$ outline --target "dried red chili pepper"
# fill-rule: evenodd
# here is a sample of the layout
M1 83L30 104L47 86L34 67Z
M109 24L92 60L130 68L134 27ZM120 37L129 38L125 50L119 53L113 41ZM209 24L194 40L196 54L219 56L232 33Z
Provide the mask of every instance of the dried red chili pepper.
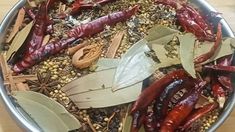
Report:
M203 107L196 110L185 120L185 124L182 125L181 130L182 131L184 131L188 129L193 123L194 122L200 118L204 116L208 113L212 111L218 107L218 103L217 102L213 102L213 103L208 104L204 106Z
M156 132L158 128L157 124L158 126L158 124L154 113L151 109L150 111L147 111L147 112L144 119L143 123L145 131L146 132Z
M156 116L158 120L163 120L167 114L168 112L168 107L172 97L179 91L183 89L187 89L185 90L190 91L192 87L196 84L192 83L196 81L193 79L185 79L183 80L178 80L173 82L164 89L166 90L164 90L159 98L159 99L156 100L154 108ZM186 94L185 92L184 94ZM180 101L179 99L178 101Z
M25 43L26 41L26 48L25 54L26 56L32 53L37 49L40 48L44 37L45 36L48 23L48 16L46 4L45 2L42 2L40 6L40 8L36 16L35 17L35 21L33 26L30 32L28 38L27 36Z
M197 83L193 90L186 98L181 101L170 111L165 119L162 124L160 130L162 132L172 132L176 129L177 129L180 124L186 119L193 109L197 101L202 90L206 85L206 82L204 81Z
M91 9L96 6L99 5L103 5L109 2L113 2L116 0L95 0L91 2L88 2L88 3L83 0L77 0L72 4L72 8L70 14L74 15L78 13L80 10L85 9Z
M149 104L157 97L160 96L160 95L167 85L168 85L172 82L177 79L182 79L188 77L188 75L184 70L180 69L172 72L168 74L161 79L157 80L152 84L148 87L143 90L134 104L131 110L131 113L134 113L136 111L146 109Z
M210 40L208 41L214 40L213 36L209 35L208 34L198 23L194 20L193 19L189 14L188 10L185 8L181 8L177 10L176 13L177 18L180 24L183 28L185 31L193 33L199 40Z
M224 76L220 76L219 75L218 80L222 86L223 85L227 90L227 91L231 93L232 91L233 93L233 88L231 82L231 77L229 73L228 75Z
M212 81L212 91L213 95L217 100L217 101L219 104L220 108L223 108L226 98L226 92L225 91L219 82L214 78Z
M131 128L131 132L138 132L140 128L143 123L145 117L146 111L146 110L142 111L137 111L132 114L132 119L133 117Z
M211 32L213 31L210 25L206 23L209 23L205 21L205 18L203 18L199 11L198 11L194 8L188 5L184 4L183 7L183 8L187 8L186 9L193 20L205 31L209 30ZM207 32L207 37L210 37L213 41L214 39L214 38L212 34Z
M121 11L119 12L113 13L109 15L104 16L88 23L78 26L73 29L72 29L67 33L69 37L74 37L79 38L88 37L95 34L100 32L103 31L106 25L111 25L109 26L116 24L116 23L125 21L135 14L139 8L139 6L137 5L132 8L128 10Z
M222 26L219 22L218 24L217 33L216 38L217 36L215 44L213 46L210 50L210 51L195 58L194 63L198 64L206 61L212 57L215 53L219 47L220 44L222 39Z
M36 15L33 13L32 9L26 8L28 7L23 7L23 8L30 18L31 16L31 20L32 18L34 20Z
M193 33L199 40L203 40L214 41L214 36L210 33L213 33L211 26L205 20L199 12L192 7L187 4L186 2L178 0L179 1L171 0L155 0L155 3L170 6L176 9L176 16L179 23L183 28L185 31Z
M231 82L231 74L228 73L224 75L218 75L218 80L222 86L223 85L226 89L227 91L231 93L232 91L233 93L233 90ZM217 60L217 64L219 65L226 66L230 66L232 65L232 61L233 57L232 55L227 55L229 56L226 56Z
M28 54L20 61L13 66L13 71L17 73L21 72L27 68L31 67L32 66L36 63L47 57L56 53L65 48L67 48L67 46L77 39L83 37L87 37L95 34L98 33L104 29L105 25L113 25L119 22L125 21L126 20L132 16L138 10L139 6L136 6L132 8L132 9L114 13L97 19L93 21L83 25L79 26L74 29L70 30L68 34L69 34L69 38L68 39L64 39L58 42L59 41L52 42L36 50L30 54Z
M163 91L160 96L156 101L154 105L154 109L157 119L159 119L159 120L164 118L167 113L168 108L168 104L170 100L169 98L171 98L170 95L172 93L174 92L175 93L173 90L178 91L180 87L183 82L183 80L177 80L173 82L166 87Z
M15 64L12 68L12 69L15 73L19 73L32 66L37 63L41 61L45 58L51 55L53 55L57 53L63 49L67 48L69 44L70 44L77 39L73 37L68 39L63 39L59 41L54 41L47 44L41 47L32 53L24 57L23 60L20 61Z
M230 72L235 72L235 66L230 66L216 65L205 65L204 68L209 69L216 70L217 71Z

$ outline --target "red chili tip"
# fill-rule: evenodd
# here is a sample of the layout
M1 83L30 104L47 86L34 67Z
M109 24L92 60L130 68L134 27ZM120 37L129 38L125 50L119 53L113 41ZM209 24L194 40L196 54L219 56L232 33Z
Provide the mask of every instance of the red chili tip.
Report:
M137 110L137 108L135 104L134 104L131 109L129 114L131 115L135 113L134 112L138 111Z

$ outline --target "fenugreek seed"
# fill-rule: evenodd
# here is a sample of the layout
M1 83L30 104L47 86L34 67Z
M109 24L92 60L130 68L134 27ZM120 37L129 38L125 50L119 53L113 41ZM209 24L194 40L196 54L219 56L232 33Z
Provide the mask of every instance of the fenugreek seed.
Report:
M98 125L95 129L97 130L101 128L99 127Z
M41 74L42 73L47 71L44 69L40 69Z
M122 127L119 127L118 130L120 132L122 131Z
M42 66L42 69L47 69L47 67L46 66Z
M64 69L60 68L58 68L59 71L60 69L60 71Z
M96 127L98 125L94 123L93 126L94 127Z
M79 114L80 115L84 114L80 111Z
M58 78L58 75L53 75L53 77Z
M124 125L121 123L119 123L119 127L122 127Z
M77 74L75 73L71 73L72 76L75 76Z
M53 64L53 62L51 62L47 63L52 66Z
M66 65L66 62L62 62L62 65Z
M58 90L54 90L55 94L56 93L60 92Z
M53 92L50 92L50 95L53 95Z
M87 110L82 110L83 113L87 113Z
M87 118L83 118L84 121L87 121Z
M59 97L62 98L63 97L60 93Z
M205 127L205 130L209 129L207 128L209 127Z
M63 100L64 100L68 99L62 95L63 96L62 99Z
M213 116L213 119L217 119L217 116Z
M105 119L104 117L104 121L106 121L106 122L110 119L106 117Z
M47 61L44 61L43 63L44 65L48 65Z
M54 65L53 68L58 68L59 66L58 65Z
M81 73L77 73L77 75L79 78L82 74Z
M61 93L63 94L61 95L65 97L67 95L65 93Z

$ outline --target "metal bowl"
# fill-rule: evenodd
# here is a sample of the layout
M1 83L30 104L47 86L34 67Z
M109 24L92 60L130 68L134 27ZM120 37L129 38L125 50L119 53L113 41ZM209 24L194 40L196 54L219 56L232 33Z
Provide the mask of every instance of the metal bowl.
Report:
M16 121L21 127L27 131L31 131L36 132L43 131L37 123L32 119L30 117L16 102L10 95L8 90L3 86L3 80L2 73L0 73L0 90L1 98L5 104L7 109L10 114ZM18 11L21 7L23 7L26 2L26 0L20 0L8 13L5 17L0 26L0 44L2 43L6 34L6 32L9 27L11 23L15 18ZM232 110L235 104L235 94L233 93L232 93L225 105L225 107L222 112L218 120L212 125L208 131L215 131L225 120L228 117ZM191 0L191 3L195 4L198 7L205 13L209 13L211 11L216 11L215 9L204 0ZM234 35L231 29L224 19L222 19L221 22L223 26L223 36L226 37L234 37ZM235 87L235 74L232 74L232 82L234 89ZM233 63L235 66L235 60L234 58ZM216 23L216 20L213 21Z

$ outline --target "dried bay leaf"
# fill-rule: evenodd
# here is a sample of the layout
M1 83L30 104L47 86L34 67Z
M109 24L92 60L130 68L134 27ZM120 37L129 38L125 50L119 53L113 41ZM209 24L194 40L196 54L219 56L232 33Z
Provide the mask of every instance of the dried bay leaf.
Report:
M18 32L13 40L9 49L7 52L6 57L7 60L9 60L9 59L12 55L12 54L18 50L22 45L26 39L28 35L29 34L31 29L33 25L33 21L31 22L27 25L20 31Z
M161 25L155 25L155 26L151 28L148 32L148 34L145 38L148 42L149 46L152 47L151 45L156 44L163 44L163 45L167 43L171 40L172 40L173 37L179 33L179 31L177 30L172 29L168 27Z
M75 80L64 86L61 90L66 93L71 100L80 108L82 109L89 108L98 108L112 106L131 102L136 100L138 96L141 92L142 86L142 82L134 84L135 85L130 86L127 88L113 92L112 90L112 86L114 77L116 70L116 68L110 68L112 69L108 69L95 72Z
M105 58L101 58L101 60L100 58L96 64L97 68L95 71L97 71L95 72L108 69L115 68L118 66L120 59Z
M215 53L210 59L203 63L204 64L211 62L224 56L232 54L234 52L234 48L232 48L232 44L233 46L235 42L234 40L235 40L234 38L226 38L226 39L222 41L222 43L219 48ZM195 46L195 55L194 59L195 58L203 54L208 52L214 44L214 42L206 42L208 41L201 43L196 43Z
M135 44L126 52L121 59L117 68L115 76L112 90L115 91L119 90L123 88L127 88L127 87L135 84L139 82L141 82L155 72L156 69L155 64L156 64L151 57L147 56L146 53L147 52L151 51L150 50L145 39L142 39Z
M81 126L79 122L73 115L66 111L66 109L61 105L55 101L49 98L42 94L30 91L13 91L13 97L15 97L20 106L24 109L41 128L45 131L63 132L71 130L77 129Z
M132 120L133 120L131 115L127 115L123 123L124 124L123 127L122 132L130 132L131 130L132 124ZM128 114L128 113L127 112L127 114Z
M19 30L19 29L23 22L25 14L25 10L22 8L21 8L18 13L15 23L11 32L9 36L6 40L6 43L9 43L13 38Z
M181 35L178 36L180 43L180 57L181 63L183 67L185 70L186 71L194 78L196 78L196 73L194 63L194 44L196 40L195 36L193 34L189 33L186 34L181 36Z
M180 59L176 57L172 58L168 57L166 54L167 52L163 45L154 44L153 46L152 44L152 50L154 50L156 55L158 58L160 62L161 63L156 64L156 67L159 68L170 66L178 64L180 64ZM177 53L179 50L180 49L177 49Z

